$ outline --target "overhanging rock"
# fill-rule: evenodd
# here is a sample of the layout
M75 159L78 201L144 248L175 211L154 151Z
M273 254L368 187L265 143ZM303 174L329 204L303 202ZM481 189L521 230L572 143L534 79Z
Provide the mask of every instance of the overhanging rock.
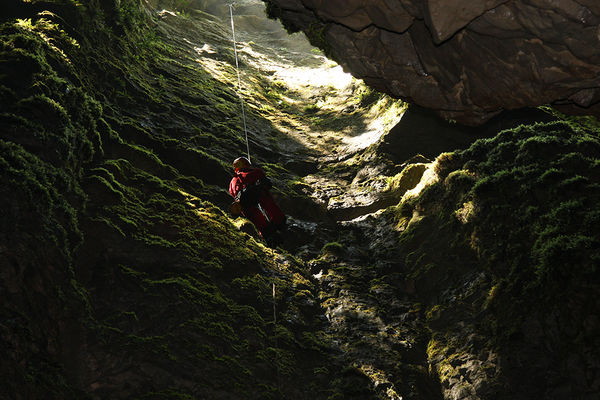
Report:
M600 115L600 3L594 0L309 0L264 0L270 16L279 18L290 31L304 31L314 44L322 48L348 71L379 91L434 110L442 117L471 125L479 125L504 110L547 104L553 104L568 113Z

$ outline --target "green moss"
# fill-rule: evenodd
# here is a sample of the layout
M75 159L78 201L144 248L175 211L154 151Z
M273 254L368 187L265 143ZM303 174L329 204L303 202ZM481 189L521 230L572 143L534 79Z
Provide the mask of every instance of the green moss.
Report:
M91 161L96 146L100 145L95 123L102 111L98 104L80 88L72 84L78 79L64 52L76 48L75 42L66 40L65 33L46 21L39 19L1 24L0 29L0 84L3 94L0 98L0 127L3 135L0 140L1 190L4 214L1 223L6 245L12 249L8 261L35 278L35 288L23 281L14 296L25 296L8 307L14 311L18 310L29 317L19 322L31 332L30 336L12 335L13 328L5 326L2 332L18 340L10 346L23 348L14 355L12 371L2 371L5 393L16 393L28 397L46 396L68 398L83 397L73 390L63 368L44 346L36 350L31 344L41 340L53 347L60 339L56 330L48 332L43 320L87 319L91 310L87 291L75 279L74 254L83 241L84 233L80 225L80 211L85 208L85 196L78 180L85 165ZM40 293L44 293L48 298L41 298Z
M255 243L246 241L217 206L193 196L216 192L197 178L199 169L228 171L228 166L210 150L194 148L194 141L177 140L139 128L141 119L122 116L125 109L135 115L149 115L138 107L139 89L157 105L171 94L171 81L165 77L159 93L141 76L147 72L156 36L143 28L146 20L137 1L122 1L113 28L129 30L129 43L103 28L103 18L77 27L79 35L86 35L88 27L96 33L68 43L63 31L45 22L32 20L2 27L0 75L2 93L0 123L3 129L1 145L2 193L13 218L2 221L22 253L20 259L52 264L58 279L48 281L60 290L62 301L69 302L90 296L85 308L95 316L84 318L87 334L102 337L101 347L119 357L146 359L184 371L216 360L220 365L212 376L232 376L238 387L252 388L255 384L243 382L255 357L235 331L238 323L264 338L264 322L256 309L238 304L228 286L216 287L214 274L241 275L265 265L268 258ZM58 367L56 377L41 382L33 373L29 375L48 396L60 392L69 398ZM219 138L224 154L242 143L209 135L213 146ZM72 279L72 255L83 242L74 266L82 282ZM73 314L82 312L59 303L50 305L57 310L67 309ZM175 396L175 392L155 390L152 397ZM210 122L214 109L205 109L199 116ZM73 13L83 20L85 11L98 12L93 6ZM40 238L29 234L28 226L38 226ZM114 84L123 94L114 105ZM215 98L228 89L217 87L210 95ZM45 332L35 326L32 312L31 331ZM157 314L161 318L158 324L149 323ZM228 387L226 377L216 384ZM175 100L173 104L188 107L183 101ZM89 95L98 95L104 107ZM208 348L217 349L220 354L207 353ZM148 391L138 386L137 396ZM205 385L214 385L206 376ZM85 209L84 198L90 198Z
M312 22L304 31L312 45L321 49L327 56L331 56L332 52L331 48L326 39L327 29L328 31L328 25L324 23L320 22Z
M521 260L526 263L532 262L540 278L553 274L552 280L569 276L593 273L594 246L595 240L585 220L596 221L597 216L591 211L590 206L600 194L593 172L594 166L593 160L600 154L600 142L597 135L581 130L575 130L565 122L520 128L500 135L494 140L489 142L488 159L471 169L477 174L486 173L473 186L472 192L474 201L486 224L491 224L493 218L500 218L500 214L510 207L516 218L507 228L508 243L512 243L510 250L516 252L518 248L523 248L520 238L532 237L533 241L528 243L530 258ZM563 269L564 265L573 263L579 267L576 271ZM474 151L470 148L462 157L472 157ZM503 148L512 148L511 152L504 154ZM574 200L569 197L576 192L578 197ZM538 199L548 199L544 204L540 204ZM495 253L500 249L491 243ZM566 164L575 168L565 169Z
M325 332L320 331L315 333L311 332L303 332L300 341L303 348L319 352L325 352L331 347L328 343L328 338ZM329 370L325 367L318 367L320 368L315 368L314 373L317 374L329 374Z
M322 247L321 251L321 255L333 255L338 256L342 253L344 249L343 245L337 242L329 242L331 243L327 243Z
M458 321L482 320L480 328L469 327L487 339L486 345L505 355L522 334L523 324L535 318L542 320L548 315L571 315L562 306L564 299L576 297L579 290L596 281L600 256L600 243L596 228L600 222L597 207L600 197L598 161L600 157L600 139L597 132L569 122L558 122L529 125L502 132L493 138L476 141L469 149L443 155L437 160L436 172L441 179L422 192L420 196L390 210L390 217L401 229L398 243L400 254L405 254L398 271L414 283L418 296L430 305L426 316L428 324L434 335L427 352L430 360L435 360L436 371L443 384L458 372L451 362L470 350L471 343L453 343L450 339L461 335L452 331L464 332L465 326L457 327ZM488 377L493 381L493 372Z

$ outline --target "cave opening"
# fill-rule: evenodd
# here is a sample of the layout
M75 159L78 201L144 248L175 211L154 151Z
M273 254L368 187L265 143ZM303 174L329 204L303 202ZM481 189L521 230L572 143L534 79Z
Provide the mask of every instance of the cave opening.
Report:
M233 5L242 85L238 91L228 3L216 0L9 0L0 18L0 298L0 387L8 398L271 399L595 399L600 388L599 333L600 126L594 117L569 117L531 100L539 93L546 103L556 100L538 85L545 79L563 77L572 103L592 111L596 93L585 57L595 58L594 46L582 46L597 36L597 7L591 2L446 2L409 0L387 1L240 0ZM273 181L272 194L290 219L280 244L268 246L248 220L229 214L232 161L246 151L239 95L245 102L251 157ZM524 26L531 35L552 32L548 24L565 29L568 46L553 36L552 46L530 36L522 44L516 32ZM471 65L470 56L497 58L517 72L506 81L496 63ZM554 59L570 60L579 59L575 70L550 67ZM377 91L405 92L411 105ZM503 20L525 10L535 13L530 19ZM587 86L582 90L563 74L568 70ZM521 43L519 59L510 58L511 44ZM522 101L508 106L484 102L505 99ZM462 18L450 19L462 3L467 8ZM533 60L546 50L563 56ZM491 26L503 39L481 33ZM500 90L512 82L516 93ZM265 8L285 24L265 16ZM473 109L461 108L475 98Z

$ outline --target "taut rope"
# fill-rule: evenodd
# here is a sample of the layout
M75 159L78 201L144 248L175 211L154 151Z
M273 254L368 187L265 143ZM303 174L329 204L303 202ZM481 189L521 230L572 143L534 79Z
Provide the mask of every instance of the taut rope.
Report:
M236 69L238 81L238 94L240 98L244 131L247 150L248 160L251 161L250 155L248 135L247 130L245 110L245 106L241 90L242 92L241 80L240 76L238 59L237 46L235 35L235 31L233 15L233 7L235 3L229 4L230 12L231 25L233 40L235 59Z

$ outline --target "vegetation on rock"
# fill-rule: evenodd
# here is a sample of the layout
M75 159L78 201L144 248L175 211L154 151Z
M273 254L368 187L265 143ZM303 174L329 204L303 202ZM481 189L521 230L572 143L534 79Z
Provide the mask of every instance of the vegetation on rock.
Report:
M222 2L153 1L155 8L141 1L10 0L0 21L0 199L1 387L10 398L281 399L514 398L559 398L563 393L583 398L598 389L598 304L600 144L596 122L555 117L558 121L524 125L475 142L472 134L444 142L464 149L442 154L432 163L404 142L400 160L388 132L406 109L404 104L372 91L356 80L308 87L284 70L290 59L309 71L338 69L308 48L283 49L279 38L249 13L240 24L265 30L269 43L244 41L240 50L252 158L273 178L277 199L291 216L286 246L268 249L244 219L234 220L223 211L231 201L224 189L230 177L229 161L245 151L234 57L227 25L216 15L229 14ZM320 40L317 26L311 39Z
M467 392L479 398L488 398L516 392L550 398L565 391L575 397L589 395L598 381L593 379L579 385L580 374L594 374L593 367L584 365L568 366L561 359L580 359L590 352L596 355L598 350L588 332L591 326L598 327L595 316L599 304L593 299L598 290L598 259L600 252L598 202L600 198L599 172L600 142L598 132L577 123L559 121L522 126L502 132L494 138L479 140L466 150L441 155L431 167L437 178L416 197L409 198L390 214L402 231L399 237L400 253L405 255L398 268L407 279L413 281L418 295L433 307L427 316L433 333L428 354L448 390L457 390L451 383L471 374ZM481 375L482 365L475 366L481 371L458 372L458 366L467 364L468 359L482 360L488 350L496 355L487 362L488 373ZM563 377L559 380L544 375L541 370ZM462 355L463 360L456 363L451 360ZM532 357L526 363L522 357Z
M227 201L218 186L227 183L229 155L240 153L244 143L236 133L237 98L230 88L199 69L182 45L162 30L178 28L162 25L135 1L123 1L107 8L64 0L21 5L30 19L6 20L2 26L2 217L3 275L3 391L17 398L80 398L85 396L131 398L181 398L232 395L253 398L279 398L278 370L284 383L302 364L321 366L321 349L305 339L313 334L309 309L297 310L282 299L292 295L293 273L298 266L241 233L215 204ZM271 288L265 277L277 269L281 275L277 280L281 316L293 311L299 320L293 334L281 323L275 326L270 318ZM300 351L313 356L300 360L291 355ZM321 374L324 387L329 374Z

